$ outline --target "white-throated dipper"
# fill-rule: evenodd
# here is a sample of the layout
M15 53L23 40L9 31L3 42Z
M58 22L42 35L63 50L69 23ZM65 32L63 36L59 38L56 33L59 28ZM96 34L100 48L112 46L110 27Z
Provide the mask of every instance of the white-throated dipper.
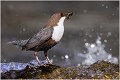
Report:
M48 63L52 64L49 59L47 53L49 49L50 49L58 43L61 39L63 35L64 31L64 21L65 19L69 19L69 17L73 15L73 12L69 13L57 13L53 14L44 27L36 34L30 38L26 40L19 40L10 42L8 42L13 44L16 45L21 46L22 48L22 50L28 50L35 51L34 55L35 55L36 60L40 63L39 59L38 58L37 53L40 51L44 51L44 54L48 62Z

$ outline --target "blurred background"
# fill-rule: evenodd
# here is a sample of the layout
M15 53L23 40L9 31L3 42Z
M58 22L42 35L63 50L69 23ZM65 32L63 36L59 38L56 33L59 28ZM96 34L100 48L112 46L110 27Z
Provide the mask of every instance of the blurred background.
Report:
M74 14L70 19L65 21L64 26L65 24L65 30L64 35L60 42L54 47L50 50L49 51L49 57L53 63L58 65L65 66L70 66L79 65L83 63L84 65L85 60L89 61L93 61L98 60L100 58L104 60L108 59L112 61L116 60L117 61L119 54L119 2L117 1L109 1L111 2L105 1L68 1L70 2L64 1L35 1L19 1L21 2L13 1L7 1L3 2L2 0L1 5L1 17L2 22L1 26L2 32L2 44L1 61L4 62L16 62L25 63L30 62L30 61L35 59L33 55L34 51L21 51L21 48L7 43L8 42L15 40L22 40L27 39L32 36L40 30L45 24L52 14L56 13L57 12L74 12ZM39 52L39 59L41 60L45 60L45 58L43 54L43 52Z

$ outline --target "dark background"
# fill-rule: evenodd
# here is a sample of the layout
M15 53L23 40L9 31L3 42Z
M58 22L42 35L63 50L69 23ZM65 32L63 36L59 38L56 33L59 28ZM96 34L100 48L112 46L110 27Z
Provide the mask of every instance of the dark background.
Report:
M63 37L60 43L58 44L49 51L49 58L54 60L54 64L64 65L61 63L65 61L64 57L65 55L69 55L69 59L74 60L73 58L75 58L76 54L80 53L84 53L86 50L85 45L86 41L88 43L95 43L96 40L99 35L103 39L101 40L105 46L105 50L109 53L118 58L119 52L119 2L117 1L109 1L111 2L105 1L68 1L70 2L65 1L61 2L57 1L49 1L51 2L45 1L22 1L16 1L18 2L12 1L7 1L3 2L2 0L1 5L2 29L2 50L1 55L2 62L28 62L34 59L33 54L35 52L29 51L21 51L21 48L6 43L13 40L18 40L27 39L32 36L40 30L44 25L50 17L50 16L56 12L74 12L74 14L70 19L65 21L64 26L65 24L65 32ZM43 52L39 52L39 56L40 60L44 60ZM78 63L74 61L73 62L75 62L72 64L76 65ZM106 43L105 39L106 40L108 41Z

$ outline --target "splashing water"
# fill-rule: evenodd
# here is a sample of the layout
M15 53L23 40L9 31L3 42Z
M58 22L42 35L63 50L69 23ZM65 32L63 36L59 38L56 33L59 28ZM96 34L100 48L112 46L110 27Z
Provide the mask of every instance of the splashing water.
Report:
M12 70L21 70L25 68L28 64L26 63L22 63L12 62L10 63L0 63L1 68L0 72L6 72Z
M99 36L96 41L97 42L93 44L85 43L85 45L87 49L88 50L86 54L81 54L81 56L85 58L82 63L82 64L87 65L93 64L94 63L99 60L103 60L113 63L118 63L118 59L117 58L112 56L112 54L107 53L104 48L106 47L104 46L106 45L102 44L101 39Z
M25 67L29 65L30 66L36 66L34 67L40 66L36 60L33 60L28 63L20 63L16 62L4 63L0 63L1 68L0 73L2 72L6 72L12 70L21 70L25 68ZM43 62L42 60L40 64L48 64L48 63L45 59Z
M102 42L101 39L102 38L98 36L98 38L97 38L95 43L91 43L91 44L86 41L85 45L84 43L86 49L88 50L86 51L85 51L82 53L79 52L81 51L75 51L73 52L73 56L71 57L69 57L69 54L65 55L65 59L64 57L61 59L64 59L64 63L63 61L60 65L65 66L78 66L82 64L83 65L90 65L100 60L108 61L109 62L118 64L116 63L118 63L118 59L117 58L112 56L112 54L106 52L104 48L105 48L105 46ZM108 40L104 40L105 44L107 41ZM110 35L112 34L110 33L109 33Z

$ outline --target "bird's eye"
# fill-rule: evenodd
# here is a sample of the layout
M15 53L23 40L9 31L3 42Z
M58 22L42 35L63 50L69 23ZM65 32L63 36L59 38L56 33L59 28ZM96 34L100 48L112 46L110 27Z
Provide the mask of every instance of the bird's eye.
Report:
M61 13L61 17L63 17L63 13Z

